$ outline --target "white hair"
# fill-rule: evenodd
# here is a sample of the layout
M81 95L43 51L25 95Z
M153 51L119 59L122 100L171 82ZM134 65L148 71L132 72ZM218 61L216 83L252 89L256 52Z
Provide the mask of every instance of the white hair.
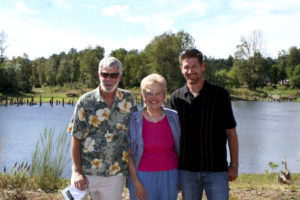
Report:
M100 74L103 67L118 67L120 75L121 73L122 75L122 64L117 58L113 57L105 57L107 58L103 58L99 63L98 72L98 74Z
M154 83L157 83L161 85L166 95L167 91L167 84L165 78L161 75L156 73L152 73L154 74L151 74L147 76L142 79L141 84L140 86L142 91L144 90L147 85L150 85Z

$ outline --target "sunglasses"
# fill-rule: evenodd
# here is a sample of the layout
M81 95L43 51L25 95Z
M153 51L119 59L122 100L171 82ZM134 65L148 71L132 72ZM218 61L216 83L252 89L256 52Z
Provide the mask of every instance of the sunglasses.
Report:
M119 77L120 74L118 73L107 73L101 72L100 75L104 78L108 78L109 77L114 79Z

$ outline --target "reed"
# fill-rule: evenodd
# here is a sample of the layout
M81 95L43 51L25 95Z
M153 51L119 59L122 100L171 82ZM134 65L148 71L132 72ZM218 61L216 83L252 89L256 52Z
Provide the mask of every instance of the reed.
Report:
M68 158L68 154L70 146L70 140L68 140L68 136L66 131L62 132L54 139L55 128L50 128L49 130L46 126L37 143L34 151L32 157L32 162L31 169L29 173L31 177L35 177L38 187L44 190L53 190L57 189L61 187L61 183L65 181L62 178L63 173L64 169L67 165L70 160Z

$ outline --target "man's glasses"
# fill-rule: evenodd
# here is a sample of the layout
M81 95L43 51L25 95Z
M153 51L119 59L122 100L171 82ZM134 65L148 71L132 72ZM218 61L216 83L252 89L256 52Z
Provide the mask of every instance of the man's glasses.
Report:
M109 77L114 79L119 77L120 74L118 73L109 73L101 72L100 75L104 78L108 78Z

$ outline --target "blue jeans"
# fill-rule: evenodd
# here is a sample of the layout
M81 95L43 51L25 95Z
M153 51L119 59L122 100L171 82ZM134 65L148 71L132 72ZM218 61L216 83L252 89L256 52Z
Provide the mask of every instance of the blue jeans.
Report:
M159 171L149 172L141 171L137 171L137 175L140 181L143 185L146 191L148 196L148 200L177 200L178 192L179 181L178 178L178 171L179 170L175 169L173 170ZM134 198L134 186L132 182L131 178L129 178L129 186L130 200L135 200L138 198Z
M179 170L179 177L182 191L182 195L184 200L202 200L203 190L205 190L206 194L208 200L228 200L229 198L229 191L228 176L227 172L194 172L183 170Z

